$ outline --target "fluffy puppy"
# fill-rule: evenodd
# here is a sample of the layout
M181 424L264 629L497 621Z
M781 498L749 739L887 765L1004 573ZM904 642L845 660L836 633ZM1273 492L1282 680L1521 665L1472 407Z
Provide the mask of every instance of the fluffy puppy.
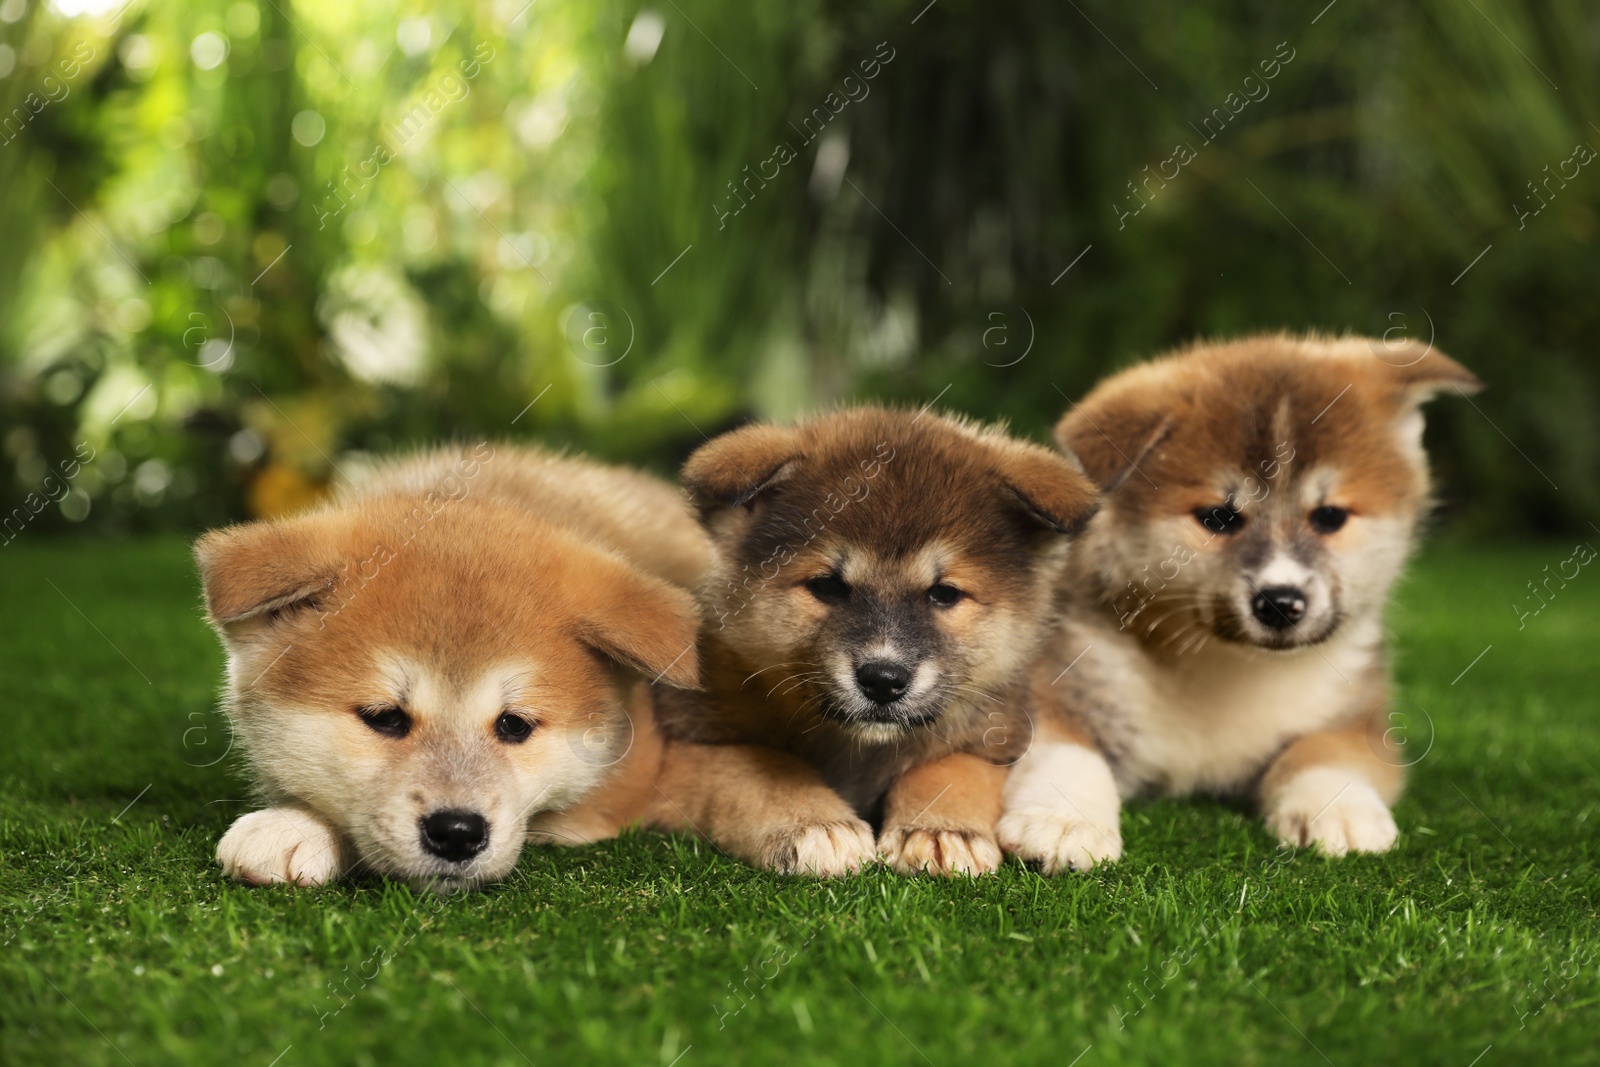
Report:
M1045 629L1053 585L1073 534L1097 506L1094 488L1072 462L1043 448L1013 440L998 430L925 413L861 407L790 426L752 425L709 441L688 460L682 477L717 548L717 562L702 598L707 613L700 646L705 693L664 695L658 709L666 736L677 741L668 747L655 817L664 826L699 831L732 854L778 872L836 875L857 869L876 854L869 818L882 824L876 847L898 870L943 873L992 871L1002 860L995 834L1004 766L1026 743L1029 725L1015 691Z
M228 651L225 705L266 807L237 819L218 845L217 859L230 876L251 883L322 884L358 867L444 892L498 879L509 874L530 831L563 843L611 836L648 795L661 755L643 677L695 685L697 606L682 585L697 582L710 561L707 542L678 491L643 475L527 449L446 449L378 466L311 514L212 531L195 544L208 615Z
M1120 857L1119 798L1135 794L1248 794L1284 845L1314 845L1330 855L1389 849L1398 833L1389 809L1403 786L1402 762L1389 728L1382 611L1430 499L1420 406L1440 391L1475 392L1481 383L1458 363L1421 345L1278 335L1194 347L1114 375L1069 410L1056 437L1106 490L1106 506L1086 530L1063 584L1064 623L1031 673L1038 718L1035 743L1010 775L1000 833L1007 849L1051 872Z

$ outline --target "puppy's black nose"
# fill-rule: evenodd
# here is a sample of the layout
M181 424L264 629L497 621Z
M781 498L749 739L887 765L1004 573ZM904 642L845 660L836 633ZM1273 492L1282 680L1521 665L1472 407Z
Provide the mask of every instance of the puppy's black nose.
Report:
M873 702L883 706L903 698L911 678L911 671L902 665L886 661L869 661L856 668L856 679L860 690Z
M1254 617L1263 625L1276 630L1286 629L1298 623L1305 615L1307 608L1307 599L1304 591L1296 587L1274 586L1258 590L1250 603Z
M423 847L434 855L452 862L460 862L477 855L486 847L489 833L486 820L478 813L446 810L433 813L421 819L422 830L421 834Z

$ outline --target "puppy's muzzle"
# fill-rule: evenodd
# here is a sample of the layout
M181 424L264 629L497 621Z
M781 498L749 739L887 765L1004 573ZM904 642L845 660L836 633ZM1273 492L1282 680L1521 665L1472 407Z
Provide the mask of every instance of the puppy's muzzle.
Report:
M431 854L450 862L463 862L476 856L488 846L489 826L483 816L475 812L455 810L445 810L433 813L420 819L422 847Z

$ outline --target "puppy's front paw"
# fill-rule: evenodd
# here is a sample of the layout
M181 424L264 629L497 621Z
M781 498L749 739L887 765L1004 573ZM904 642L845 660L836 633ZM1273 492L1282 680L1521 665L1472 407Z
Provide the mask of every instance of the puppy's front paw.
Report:
M1037 863L1044 874L1051 875L1067 870L1087 870L1096 864L1120 859L1122 850L1119 821L1115 816L1094 818L1076 810L1067 812L1048 807L1030 807L1007 812L998 823L999 837L1005 849L1026 862Z
M1266 813L1266 823L1284 846L1298 847L1315 846L1329 856L1342 856L1350 852L1384 852L1394 844L1399 831L1387 804L1371 785L1349 772L1328 768L1314 768L1297 775L1284 788Z
M1003 859L998 842L991 833L962 829L935 829L904 826L885 830L877 851L897 872L904 874L924 873L941 876L986 874L998 870Z
M761 865L781 874L821 877L838 877L858 872L875 858L873 836L869 825L857 819L801 825L772 833L762 851Z
M286 882L308 887L324 884L339 876L341 844L334 830L312 814L295 808L272 808L248 814L236 820L219 842L216 857L227 876L252 885Z

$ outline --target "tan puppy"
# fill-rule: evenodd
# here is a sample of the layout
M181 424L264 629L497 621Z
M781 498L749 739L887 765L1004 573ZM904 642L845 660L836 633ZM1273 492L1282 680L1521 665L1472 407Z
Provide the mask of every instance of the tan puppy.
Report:
M1390 743L1382 611L1430 499L1420 404L1441 391L1475 392L1480 382L1458 363L1419 345L1276 335L1195 347L1115 375L1067 413L1056 435L1107 491L1106 505L1080 540L1064 584L1065 624L1032 672L1038 719L1035 743L1011 774L1000 835L1008 849L1052 872L1120 857L1119 798L1135 794L1248 793L1258 800L1268 825L1285 845L1315 845L1330 854L1388 849L1398 833L1389 808L1402 789L1402 759Z
M836 875L857 869L875 855L870 819L882 822L876 847L898 870L973 873L995 869L1002 859L995 836L1004 766L1025 746L1029 729L1015 690L1046 628L1052 589L1070 538L1095 509L1096 493L1074 463L976 424L924 413L862 407L791 426L755 425L718 437L693 454L682 476L719 550L715 572L702 598L708 612L701 642L705 694L664 694L658 710L667 737L711 746L669 745L654 821L671 828L695 829L735 855L776 871Z
M381 465L320 510L286 520L253 523L208 533L195 545L209 616L228 650L226 706L267 807L238 819L222 839L216 856L229 875L251 883L321 884L357 867L445 891L503 878L512 870L529 830L563 843L609 836L643 806L661 751L641 676L683 686L696 684L695 601L679 584L695 583L709 563L709 546L678 492L644 475L526 449L484 446L439 451Z

